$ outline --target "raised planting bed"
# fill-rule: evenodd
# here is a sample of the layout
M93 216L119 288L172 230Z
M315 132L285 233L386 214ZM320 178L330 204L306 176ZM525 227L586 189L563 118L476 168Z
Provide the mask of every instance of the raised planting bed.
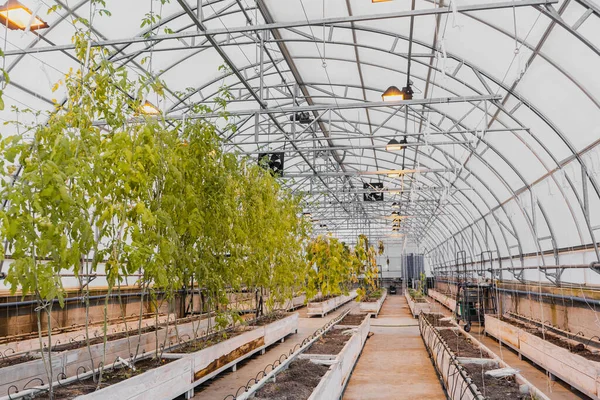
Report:
M456 323L452 321L450 317L446 317L445 315L437 313L423 313L422 316L424 318L434 327L457 327Z
M0 353L5 354L9 356L15 353L21 353L40 350L40 340L37 336L34 338L10 342L0 345ZM57 334L52 334L52 347L63 344L84 340L86 336L85 326L79 329ZM131 331L137 331L139 320L131 319L125 323L121 322L116 324L108 325L106 330L107 336L116 335L126 330ZM104 326L96 324L88 328L89 338L103 337L104 333ZM142 328L154 326L157 322L155 317L143 319L141 323ZM162 315L158 317L158 324L161 325L167 323L167 315ZM43 335L42 343L45 349L48 345L48 337ZM175 320L175 315L171 314L168 319L171 324Z
M498 318L486 315L485 333L493 337L517 351L520 355L524 356L545 370L576 388L585 394L595 399L600 399L600 354L589 349L581 343L558 335L533 324L508 317Z
M411 297L408 290L405 293L405 297L407 301L413 317L417 318L421 312L428 313L431 311L432 305L425 297L415 298Z
M342 295L334 297L321 301L316 302L312 301L308 303L307 308L307 316L313 316L318 315L324 317L328 313L336 309L357 297L357 291L353 290L347 295Z
M312 345L302 353L297 355L276 377L273 382L273 376L267 375L246 393L237 399L247 399L254 394L257 399L279 400L284 398L288 400L310 400L339 399L348 381L366 340L370 329L370 319L364 313L359 325L349 327L336 324L322 336L316 339Z
M455 312L457 303L455 299L454 298L433 289L428 289L428 295L449 309L450 311Z
M378 298L370 299L366 299L359 302L359 308L361 312L366 313L372 313L376 317L377 317L385 300L387 296L387 289L381 289L381 294Z
M454 324L454 327L435 327L428 321L437 319L422 313L419 318L420 331L426 346L443 381L449 398L455 400L501 400L508 399L537 400L549 400L546 396L518 373L518 371L511 368L477 340ZM498 373L503 372L504 376L493 376L486 373L492 371Z
M295 296L286 303L286 307L285 308L287 312L292 311L305 305L306 301L306 294L300 294L296 296Z
M198 330L198 321L181 324L161 327L157 330L152 326L147 327L139 337L136 329L128 331L129 339L124 332L107 336L106 349L102 337L96 338L90 338L91 344L88 350L85 339L61 344L52 347L62 351L52 351L52 369L54 378L63 373L67 377L76 375L82 368L89 370L92 364L97 365L104 357L105 361L112 362L118 358L128 359L138 351L138 356L146 353L150 353L156 350L157 340L160 347L164 342L169 347L184 339L188 340L193 337L196 330L200 334L206 334L209 319L201 320ZM0 369L0 397L16 391L21 390L31 381L35 380L34 384L47 383L47 375L45 365L40 352L32 352L31 354L15 355L10 357L9 360L17 359L18 363L9 363ZM210 322L214 324L212 317Z
M280 319L264 324L258 323L243 330L228 338L190 353L163 353L159 362L151 369L93 392L75 398L83 400L98 399L131 399L160 400L171 399L185 394L187 398L193 397L193 388L229 368L235 369L237 363L257 352L262 351L268 346L283 339L288 335L297 331L298 321L298 313L283 315ZM184 347L189 344L175 346Z

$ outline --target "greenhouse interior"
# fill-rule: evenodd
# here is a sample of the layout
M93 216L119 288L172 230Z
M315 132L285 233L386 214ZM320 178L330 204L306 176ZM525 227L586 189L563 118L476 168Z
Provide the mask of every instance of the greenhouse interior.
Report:
M99 400L378 400L527 400L600 399L600 127L600 0L0 0L0 239L0 400L62 399Z

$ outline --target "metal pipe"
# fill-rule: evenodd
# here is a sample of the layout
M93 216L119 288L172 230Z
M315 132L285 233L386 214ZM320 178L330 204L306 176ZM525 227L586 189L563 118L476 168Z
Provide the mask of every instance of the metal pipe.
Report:
M123 293L125 294L112 293L108 295L96 295L87 297L91 300L108 298L120 297L128 297L141 296L142 292L136 292L134 293ZM24 300L26 301L10 302L4 303L0 303L0 309L5 308L15 307L27 305L35 305L40 303L36 300ZM68 303L77 301L81 301L85 300L85 296L78 296L76 297L69 297L64 299L64 303ZM58 303L58 299L52 299L52 303ZM164 294L167 292L161 291L160 292L156 292L156 294ZM176 291L176 293L183 293L184 289ZM198 292L202 289L195 289L193 290ZM191 292L188 289L187 292Z
M357 22L432 15L448 14L452 12L451 7L440 7L406 11L392 12L329 18L265 24L189 31L169 34L124 38L112 40L94 41L90 43L91 47L105 47L118 45L190 38L195 37L221 35L229 35L234 33L251 32L309 26L329 26L333 24L342 24L350 22ZM485 4L457 5L457 11L462 13L467 12L519 7L540 6L557 4L559 0L519 0ZM13 50L5 52L5 56L57 51L73 50L76 46L70 45L58 45L46 47L35 47L24 49ZM197 16L192 12L194 19L198 20Z
M587 304L591 304L595 305L600 306L600 300L590 299L580 297L565 295L554 294L541 292L534 292L511 289L497 288L495 289L502 292L512 293L522 295L535 295L550 298L562 300L568 300L581 303Z

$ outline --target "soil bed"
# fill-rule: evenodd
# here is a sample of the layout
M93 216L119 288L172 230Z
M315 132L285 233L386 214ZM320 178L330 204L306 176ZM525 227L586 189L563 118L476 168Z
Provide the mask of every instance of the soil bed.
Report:
M166 351L169 353L176 353L180 354L187 353L192 353L203 349L237 336L247 331L248 330L241 327L238 327L233 330L220 331L186 343L179 347Z
M491 358L483 352L478 348L467 338L458 331L449 329L445 330L439 330L437 331L457 357L478 358Z
M455 325L451 322L447 320L443 320L441 319L446 317L442 314L429 314L423 313L423 317L433 326L436 327L455 327Z
M306 350L305 354L318 354L337 355L343 348L345 344L350 338L352 335L352 330L346 329L332 329L325 334L312 344L310 348ZM351 331L346 334L345 335L346 331Z
M471 364L461 364L467 371L472 380L486 399L493 400L503 400L507 399L524 400L532 400L533 398L528 394L521 394L519 390L520 385L515 380L514 376L512 376L501 378L496 378L485 375L485 372L490 370L497 369L497 367L487 365Z
M82 347L87 346L87 341L84 339L80 340L67 343L54 345L52 347L52 352L58 352L77 349ZM138 336L140 331L136 328L127 332L122 332L111 334L112 333L107 334L106 338L107 342L113 341L121 339L128 337L132 338ZM90 337L89 344L94 345L99 344L104 342L104 336L100 336L98 337ZM150 326L148 327L143 327L141 330L141 334L152 332L157 330L155 326Z
M518 327L525 331L551 343L555 345L566 349L573 353L595 362L600 362L600 353L594 353L590 351L581 343L575 345L561 338L554 334L547 332L543 333L542 329L537 327L532 326L515 319L502 317L502 321Z
M339 325L356 326L360 325L368 314L362 313L358 314L348 314L339 322L338 323Z
M276 382L272 382L267 384L255 393L255 399L282 400L305 400L309 398L312 392L329 369L328 366L315 364L308 360L298 360L290 363L289 368L277 375Z
M264 326L284 318L290 315L284 312L275 312L270 314L262 316L257 319L249 321L248 322L249 325L256 326Z
M126 367L104 371L102 375L102 381L99 389L115 384L132 377L143 373L147 371L175 361L174 359L161 359L160 362L152 358L148 358L135 363L136 372ZM72 399L79 396L91 393L96 390L97 385L90 376L89 378L63 386L57 384L54 388L54 400L60 400ZM42 392L34 396L35 399L49 399L49 392Z
M8 356L5 358L0 358L0 368L15 365L26 362L38 359L40 358L29 354L24 355L12 357Z

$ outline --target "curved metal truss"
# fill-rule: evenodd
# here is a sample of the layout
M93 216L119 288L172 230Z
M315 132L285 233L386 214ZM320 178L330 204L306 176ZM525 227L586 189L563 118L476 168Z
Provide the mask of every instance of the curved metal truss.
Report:
M489 252L520 280L526 267L533 264L551 281L560 281L562 264L598 261L600 255L595 237L600 221L593 208L600 203L600 184L595 166L586 159L595 156L600 132L589 133L584 141L540 100L527 81L533 67L548 66L566 85L587 100L586 109L600 110L600 91L548 46L566 35L595 59L600 57L600 44L589 26L600 26L600 6L591 0L564 0L555 9L556 0L518 0L510 3L460 4L456 12L471 26L478 26L504 44L514 41L525 61L516 78L508 81L495 67L446 48L443 33L456 13L432 0L422 0L415 12L387 4L384 12L369 14L359 0L343 0L335 17L314 18L317 0L292 0L289 7L301 5L305 16L288 19L282 5L273 0L174 0L159 22L132 37L116 39L101 27L92 25L97 45L111 50L111 60L141 74L151 74L166 81L168 96L163 100L166 118L217 118L210 115L193 115L188 110L197 103L215 104L220 86L226 84L234 97L227 109L236 119L239 131L226 137L225 147L249 156L265 152L286 152L285 174L281 181L291 190L305 195L306 209L315 221L315 233L331 232L347 239L363 231L391 242L400 240L426 251L434 268L454 264L454 254L465 249L472 264ZM69 31L70 18L86 15L92 6L87 0L71 5L55 0L62 8L57 19L25 46L10 42L16 37L7 31L3 33L12 46L5 51L9 74L25 64L51 65L54 53L73 62L72 47L62 32ZM408 59L414 66L409 78L420 91L413 100L384 105L377 100L392 80L406 81ZM226 72L185 80L179 70L209 59L227 64ZM409 16L429 27L431 35L410 36L405 29L391 30L389 25L377 26L377 20L407 21ZM52 100L16 78L6 92L35 98L40 108L51 106ZM363 202L363 183L378 181L385 186L385 202ZM390 235L392 203L399 203L403 219L398 237ZM393 153L385 149L389 140L402 135L410 139L404 151ZM514 14L514 27L488 13L507 8ZM310 113L310 125L290 120L290 116L301 111ZM140 61L150 55L160 67L150 72ZM517 8L528 24L527 29L517 30ZM573 258L574 251L584 250L583 259ZM409 55L409 43L417 49ZM193 85L184 95L180 90ZM480 51L494 52L489 46Z

